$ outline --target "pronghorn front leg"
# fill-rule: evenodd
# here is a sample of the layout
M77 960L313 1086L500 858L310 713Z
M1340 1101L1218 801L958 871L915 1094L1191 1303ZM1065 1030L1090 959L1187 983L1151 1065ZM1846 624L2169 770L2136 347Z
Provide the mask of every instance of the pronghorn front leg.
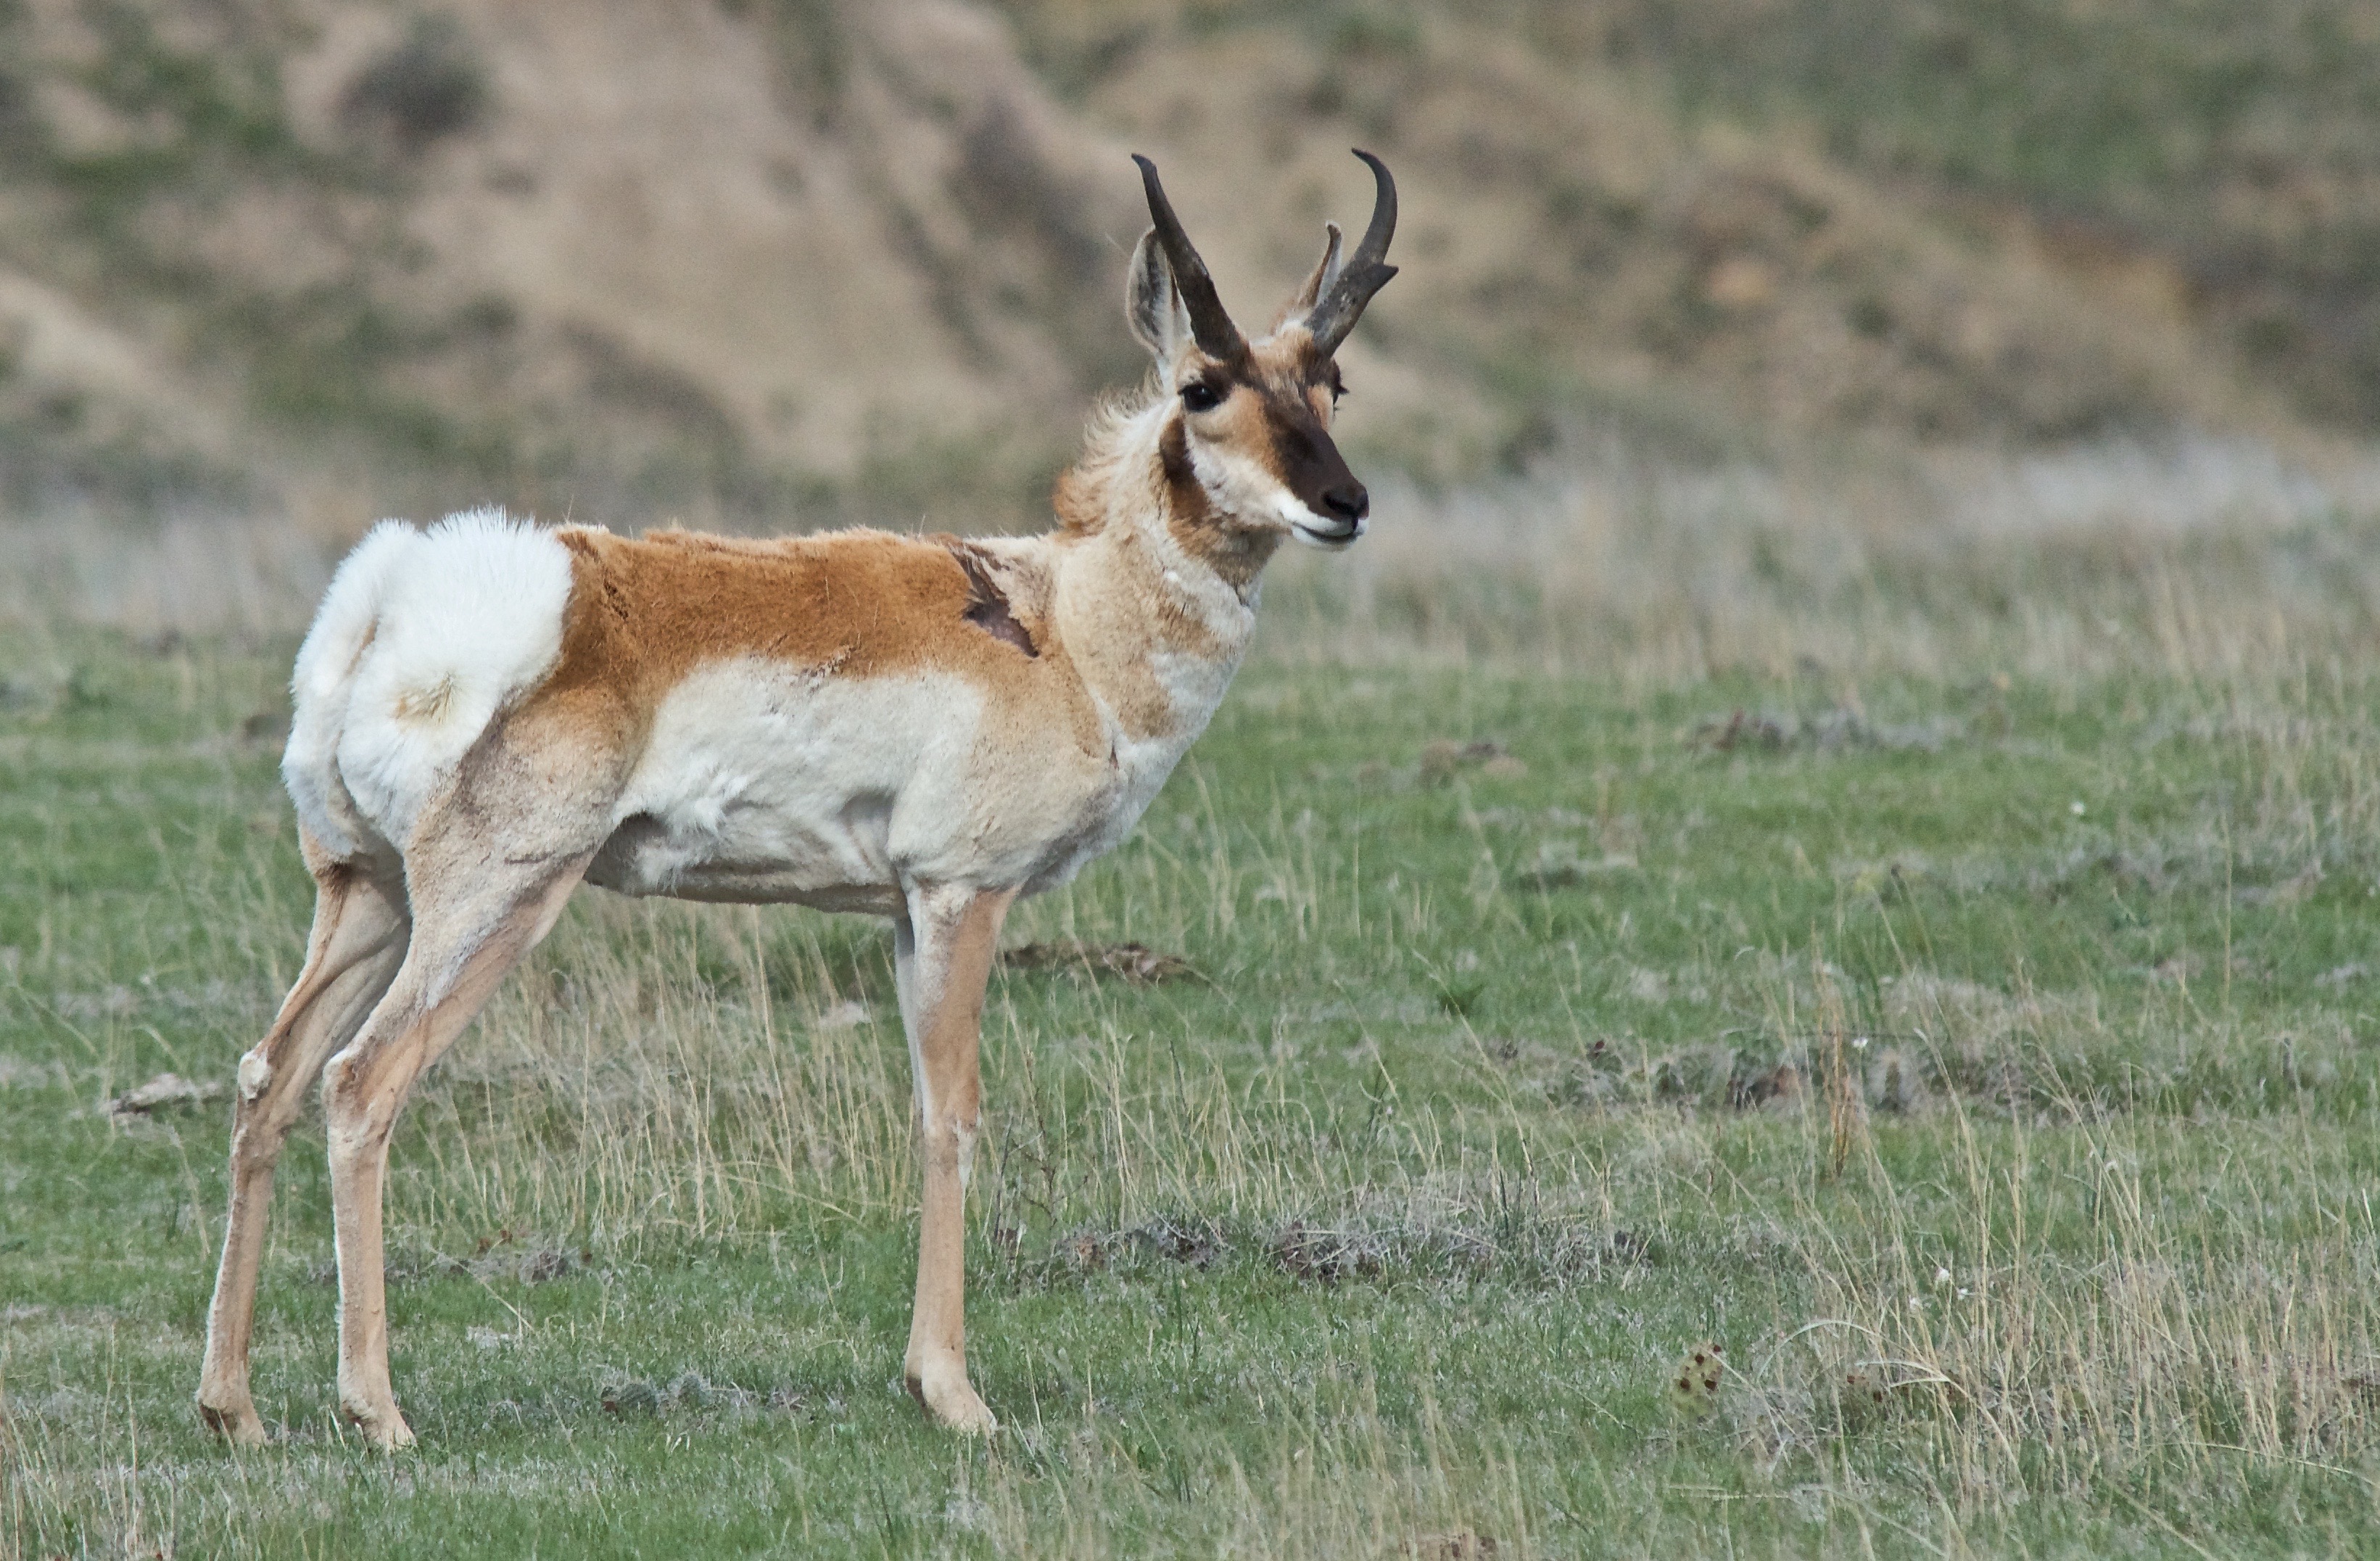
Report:
M996 1422L968 1381L965 1355L964 1289L964 1201L979 1114L978 1042L981 1009L1001 926L1015 891L949 887L915 888L907 896L907 915L895 922L895 945L899 996L911 1054L923 1172L920 1248L912 1329L904 1368L908 1390L941 1424L967 1432L989 1433Z

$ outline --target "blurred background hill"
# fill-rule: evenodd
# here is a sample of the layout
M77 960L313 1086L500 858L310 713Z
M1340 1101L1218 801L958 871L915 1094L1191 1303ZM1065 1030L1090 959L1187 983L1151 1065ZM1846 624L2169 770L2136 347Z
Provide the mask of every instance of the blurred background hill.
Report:
M1428 493L1496 483L1615 445L1676 464L1873 462L2210 439L2317 465L2359 448L2380 398L2380 5L2362 0L570 0L411 6L305 0L0 0L0 510L90 521L266 516L328 548L384 513L423 516L485 500L630 529L662 518L773 530L861 519L966 529L1038 525L1090 397L1142 371L1119 315L1123 259L1145 220L1126 152L1153 153L1235 311L1260 322L1311 262L1324 218L1361 223L1369 191L1350 144L1385 155L1403 189L1402 268L1347 350L1356 453Z

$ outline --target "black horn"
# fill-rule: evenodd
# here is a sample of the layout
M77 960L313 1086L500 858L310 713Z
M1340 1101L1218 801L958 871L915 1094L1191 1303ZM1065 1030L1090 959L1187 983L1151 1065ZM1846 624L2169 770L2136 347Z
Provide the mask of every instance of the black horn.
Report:
M1363 238L1306 317L1305 323L1321 352L1332 353L1350 332L1372 298L1399 270L1384 261L1397 221L1397 196L1393 179L1383 163L1368 152L1354 148L1354 154L1369 166L1376 179L1376 207Z
M1154 164L1144 155L1133 154L1142 175L1148 207L1174 280L1190 315L1195 339L1201 351L1223 360L1235 358L1246 348L1245 339L1222 305L1208 270L1186 234L1163 190Z

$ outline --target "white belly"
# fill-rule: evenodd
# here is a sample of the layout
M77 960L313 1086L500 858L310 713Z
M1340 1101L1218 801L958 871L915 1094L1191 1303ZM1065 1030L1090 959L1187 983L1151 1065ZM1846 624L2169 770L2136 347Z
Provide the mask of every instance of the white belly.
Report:
M614 832L589 867L588 881L625 893L746 902L795 901L833 909L892 911L901 904L900 882L922 864L946 860L968 831L965 782L982 716L982 698L969 683L951 676L919 674L862 679L809 674L754 661L737 661L702 668L663 699L642 762L614 811Z

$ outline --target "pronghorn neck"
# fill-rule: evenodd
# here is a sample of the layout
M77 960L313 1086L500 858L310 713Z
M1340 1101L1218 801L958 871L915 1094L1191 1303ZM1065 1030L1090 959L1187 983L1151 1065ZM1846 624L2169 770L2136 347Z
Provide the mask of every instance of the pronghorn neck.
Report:
M1213 515L1197 478L1166 447L1180 427L1169 398L1113 419L1095 434L1090 451L1060 482L1058 502L1062 518L1056 602L1057 626L1086 681L1133 738L1188 741L1201 730L1219 704L1253 633L1260 568L1274 548L1263 536L1241 537Z

